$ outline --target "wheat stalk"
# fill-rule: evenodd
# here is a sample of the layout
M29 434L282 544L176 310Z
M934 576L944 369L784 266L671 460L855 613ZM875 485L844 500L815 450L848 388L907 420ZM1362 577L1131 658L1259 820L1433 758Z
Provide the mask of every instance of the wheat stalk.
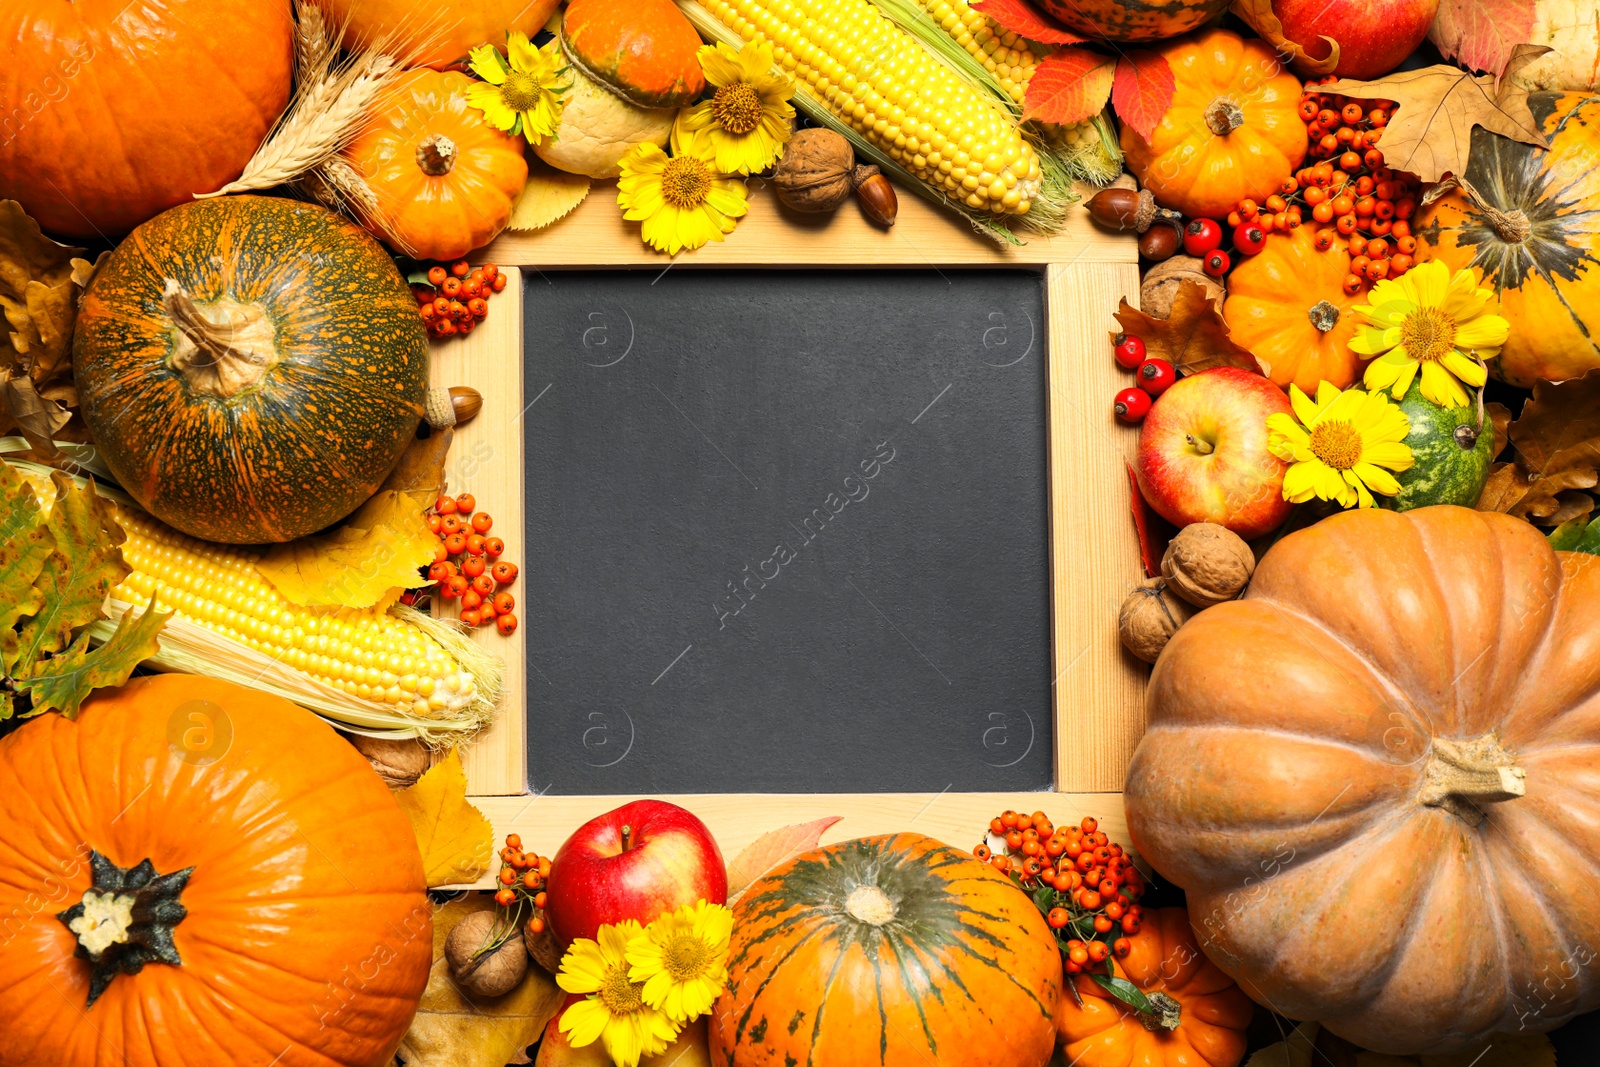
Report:
M326 13L319 4L300 0L295 5L296 20L296 60L295 65L297 84L324 76L337 49L337 35L329 27Z

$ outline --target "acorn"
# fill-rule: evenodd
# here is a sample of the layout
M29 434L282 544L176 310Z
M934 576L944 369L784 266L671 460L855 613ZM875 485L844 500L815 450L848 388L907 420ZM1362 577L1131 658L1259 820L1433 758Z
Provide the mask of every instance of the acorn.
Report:
M873 222L884 227L892 227L896 220L898 208L897 195L889 179L882 174L878 167L870 165L858 165L853 168L850 178L863 213Z
M1131 230L1143 234L1150 230L1153 223L1159 219L1171 223L1175 229L1183 218L1180 212L1158 207L1152 194L1147 190L1136 190L1112 186L1099 192L1086 203L1087 210L1096 222L1111 229L1122 231Z
M1142 257L1153 262L1161 262L1171 257L1181 250L1182 245L1178 227L1161 220L1142 233L1138 239L1138 250Z

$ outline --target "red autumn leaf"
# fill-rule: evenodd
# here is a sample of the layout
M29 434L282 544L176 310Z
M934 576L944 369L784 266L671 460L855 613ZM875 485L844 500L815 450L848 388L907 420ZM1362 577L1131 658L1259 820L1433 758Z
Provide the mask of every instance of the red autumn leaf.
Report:
M1161 576L1161 561L1171 540L1177 531L1173 525L1154 513L1142 495L1134 468L1130 463L1127 468L1130 487L1130 508L1143 567L1148 579Z
M1117 60L1112 90L1112 98L1118 117L1148 141L1170 106L1175 92L1175 78L1167 60L1159 54L1146 50L1131 50Z
M1043 15L1025 0L978 0L970 5L972 9L990 18L1004 29L1009 30L1031 41L1048 44L1082 44L1087 38L1073 34L1060 28L1054 21Z
M1113 58L1080 49L1063 49L1041 59L1028 85L1024 100L1024 118L1069 125L1088 119L1103 109L1111 92L1116 62Z
M1447 59L1452 59L1469 68L1498 76L1503 72L1516 44L1530 39L1537 13L1537 0L1442 0L1428 36Z

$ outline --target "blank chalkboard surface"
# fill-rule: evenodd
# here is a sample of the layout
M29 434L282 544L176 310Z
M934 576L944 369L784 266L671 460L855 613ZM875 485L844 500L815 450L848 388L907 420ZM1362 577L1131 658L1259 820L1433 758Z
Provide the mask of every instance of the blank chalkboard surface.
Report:
M1026 271L730 271L677 268L661 272L524 272L525 565L517 593L526 642L529 787L556 794L1013 791L1051 788L1052 749L1043 294L1040 274Z

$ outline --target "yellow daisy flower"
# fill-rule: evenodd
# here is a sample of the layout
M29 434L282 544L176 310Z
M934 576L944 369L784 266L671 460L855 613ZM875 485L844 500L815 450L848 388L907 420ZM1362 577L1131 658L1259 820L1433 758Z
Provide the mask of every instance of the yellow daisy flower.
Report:
M1284 478L1283 497L1297 504L1316 498L1336 501L1343 507L1375 507L1374 492L1393 497L1401 488L1391 473L1409 469L1414 463L1413 452L1403 441L1410 429L1408 417L1381 392L1342 391L1327 381L1320 383L1314 402L1293 384L1289 394L1295 417L1279 412L1268 416L1269 451L1291 465Z
M471 49L469 67L484 81L472 84L467 93L469 105L481 111L492 126L515 135L522 134L531 146L554 134L558 126L562 108L561 96L570 86L558 48L537 49L525 34L513 31L508 36L506 56L490 43Z
M660 147L647 141L633 145L620 161L621 174L618 183L618 202L627 221L642 221L642 237L651 247L675 256L681 250L698 248L710 241L721 241L747 211L745 184L718 172L709 160L704 141L695 144L695 151L669 158Z
M1421 368L1421 392L1428 400L1445 407L1464 406L1471 401L1461 382L1482 388L1487 374L1479 360L1497 356L1509 333L1509 321L1498 315L1484 313L1493 293L1477 285L1477 277L1468 269L1452 275L1443 261L1433 260L1415 266L1400 278L1380 280L1371 291L1371 303L1353 308L1367 321L1349 343L1351 350L1364 356L1380 356L1367 366L1363 383L1371 390L1391 389L1394 399L1402 399Z
M747 174L762 171L776 161L792 135L795 110L788 101L794 93L794 80L775 67L772 45L765 41L747 43L737 50L722 42L701 47L697 56L708 83L716 89L711 98L681 110L673 127L671 144L674 155L686 154L686 146L703 137L710 143L716 168L726 174Z
M598 932L598 940L576 939L561 960L557 976L558 987L571 994L590 994L586 999L571 1004L560 1017L559 1029L574 1047L584 1047L599 1039L617 1067L636 1067L643 1056L660 1054L676 1038L678 1028L659 1010L645 1003L642 997L643 984L629 980L626 954L629 943L644 933L638 921L628 920L615 925L602 925Z
M646 1004L663 1010L671 1020L681 1023L709 1012L728 979L726 964L733 922L731 910L703 900L659 917L628 944L629 979L643 982L642 996Z

